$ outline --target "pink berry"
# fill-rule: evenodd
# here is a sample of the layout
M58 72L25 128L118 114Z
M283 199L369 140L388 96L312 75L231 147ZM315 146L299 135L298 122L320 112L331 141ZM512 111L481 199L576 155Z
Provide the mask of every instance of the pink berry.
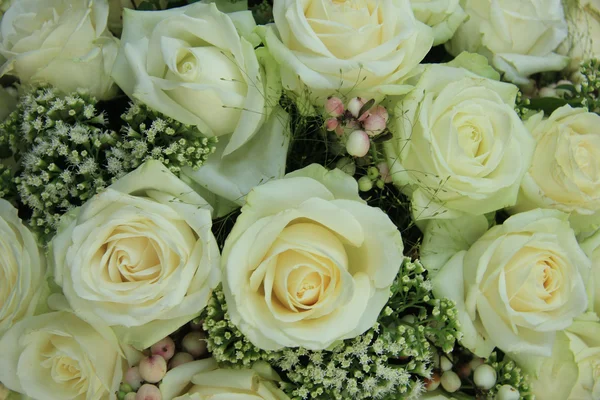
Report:
M154 355L159 355L167 361L171 359L175 353L175 342L168 336L156 343L151 347L151 353Z
M342 100L336 97L329 97L325 105L325 109L328 115L332 117L337 117L341 116L344 112L344 106Z
M162 396L160 391L158 387L150 384L145 384L136 392L135 400L162 400Z
M328 118L325 123L327 131L335 131L339 124L339 121L335 118Z
M368 152L370 148L370 141L369 137L366 132L358 130L351 133L346 144L346 149L349 154L356 157L361 157L365 156Z
M139 371L142 378L147 382L152 383L156 383L160 381L165 375L167 371L167 364L164 358L158 355L152 355L141 360L139 366Z
M174 357L170 360L169 365L169 369L171 369L175 368L180 365L193 361L194 361L194 357L190 354L185 352L179 352L174 355Z
M384 161L377 164L378 169L380 173L381 177L385 183L391 183L392 179L387 162Z
M127 371L125 375L125 380L124 378L125 383L129 384L133 390L135 390L139 389L142 384L143 380L143 379L140 374L139 367L135 366L136 367L130 367Z
M359 97L355 97L350 100L347 107L350 112L355 118L359 118L360 109L361 110L365 103L364 99L363 99Z
M365 130L374 135L381 133L387 126L387 122L389 118L389 114L385 108L381 106L377 106L365 114L366 116L363 121L363 126Z
M193 356L193 357L198 358L203 356L207 354L207 349L206 336L204 332L198 331L200 332L190 332L184 337L182 341L182 345L185 351Z

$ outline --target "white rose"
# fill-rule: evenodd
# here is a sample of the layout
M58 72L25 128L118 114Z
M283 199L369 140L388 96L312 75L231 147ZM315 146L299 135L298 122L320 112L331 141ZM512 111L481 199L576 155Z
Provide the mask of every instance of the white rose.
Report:
M252 369L225 369L219 368L216 361L212 359L205 359L181 365L167 372L160 385L161 393L163 400L209 400L217 398L243 400L289 400L288 396L278 388L277 384L281 379L273 369L266 363L259 362L254 364Z
M199 170L185 168L184 173L197 190L213 205L217 217L225 214L243 202L243 198L251 188L265 180L283 177L289 141L288 116L277 104L281 93L281 82L277 65L265 47L254 48L259 38L254 32L256 25L250 11L241 11L228 14L219 11L215 4L194 3L188 6L162 11L145 12L124 9L124 28L121 47L112 74L115 80L127 95L170 117L184 123L197 126L202 133L208 136L219 136L217 150ZM228 1L219 1L220 6Z
M22 393L35 399L54 400L88 400L115 399L127 362L122 356L115 337L102 335L87 323L68 312L55 312L25 319L13 326L0 340L0 381L10 389Z
M312 102L323 103L327 97L341 91L349 97L368 92L367 97L376 97L382 94L400 94L405 92L405 87L399 84L406 78L425 56L431 47L433 35L429 28L415 19L409 0L309 0L304 2L297 0L276 0L273 10L275 25L267 31L266 40L270 50L281 66L283 86L302 97L308 90Z
M581 62L595 58L600 58L600 2L597 0L573 0L565 3L565 13L568 24L569 34L558 49L559 53L569 56L571 59L569 70L574 71L578 71Z
M571 223L576 232L585 232L594 230L600 226L600 132L597 128L600 124L600 116L580 108L572 108L566 105L553 112L548 119L543 119L543 114L539 113L528 120L526 124L537 143L531 166L522 183L518 201L512 213L539 207L558 209L571 215Z
M589 400L600 399L600 323L593 321L576 321L569 329L558 334L551 357L534 357L516 356L515 358L530 376L531 393L540 399Z
M328 171L320 165L313 165L289 174L283 179L271 181L252 190L224 246L222 264L224 272L223 286L231 321L258 347L269 350L300 346L311 349L325 349L335 341L357 336L372 327L389 297L389 289L401 265L403 245L400 233L384 212L379 209L367 206L360 198L356 181L340 170Z
M536 399L548 399L575 400L569 397L577 379L578 375L578 370L573 353L569 347L571 341L565 332L558 332L552 350L552 355L549 357L542 357L532 356L528 354L512 354L510 355L529 376L531 393L534 394Z
M0 122L2 121L16 109L17 103L17 96L16 92L12 88L8 89L6 88L0 87Z
M568 222L568 216L555 210L543 210L539 209L512 216L503 223L490 229L466 250L457 252L436 275L433 281L435 297L448 297L456 302L463 333L462 344L480 357L488 357L495 346L506 352L550 356L556 332L568 327L574 319L585 311L587 304L584 281L589 276L590 262L579 246ZM451 241L456 232L449 230L445 233Z
M569 59L554 52L567 35L568 30L563 11L561 0L463 0L462 5L469 18L456 32L452 39L445 45L450 54L457 55L463 51L476 52L487 56L494 67L504 73L504 78L518 84L526 84L530 75L545 71L559 71L567 66Z
M82 88L89 90L91 94L101 99L109 98L116 92L114 84L109 74L117 52L118 42L107 30L108 5L107 0L20 0L13 3L3 17L0 32L0 54L7 60L0 69L0 76L7 74L16 76L24 83L47 83L67 93Z
M436 218L455 218L465 214L476 215L487 213L515 204L521 180L528 169L535 143L514 109L515 100L518 89L512 85L481 77L463 69L437 65L427 67L412 91L395 106L395 123L391 128L394 138L384 144L393 181L411 197L413 215L416 220Z
M126 94L146 104L152 108L183 123L197 126L203 134L210 136L228 136L224 155L228 154L239 148L252 138L265 120L265 115L279 98L278 82L263 72L258 58L269 59L265 48L255 50L249 39L257 39L251 34L256 25L250 11L227 14L220 12L214 4L195 3L188 6L162 11L151 12L124 10L124 28L120 50L111 75ZM238 29L244 34L241 38Z
M0 279L0 336L15 323L24 318L34 314L39 303L45 301L46 292L45 287L45 281L46 261L43 253L39 248L33 235L18 217L17 210L4 199L0 199L0 275L3 279Z
M85 205L71 212L51 243L50 253L54 264L54 278L63 291L72 309L83 318L91 320L100 319L113 328L122 341L141 349L148 347L196 316L207 303L212 291L220 279L218 247L211 231L211 211L204 200L157 161L148 161L131 173L120 179L106 190L90 199Z
M580 243L581 247L591 260L592 262L592 267L590 276L586 283L589 302L588 310L594 313L598 316L600 316L600 229L584 238L580 238Z
M460 5L459 0L411 0L412 9L416 19L432 27L434 36L434 46L444 43L452 37L458 28L468 17Z

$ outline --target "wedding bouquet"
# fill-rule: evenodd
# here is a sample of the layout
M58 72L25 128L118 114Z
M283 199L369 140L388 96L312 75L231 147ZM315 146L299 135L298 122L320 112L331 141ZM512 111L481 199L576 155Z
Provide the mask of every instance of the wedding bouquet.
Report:
M0 400L307 400L378 399L600 400L600 4L595 0L47 0L0 0Z

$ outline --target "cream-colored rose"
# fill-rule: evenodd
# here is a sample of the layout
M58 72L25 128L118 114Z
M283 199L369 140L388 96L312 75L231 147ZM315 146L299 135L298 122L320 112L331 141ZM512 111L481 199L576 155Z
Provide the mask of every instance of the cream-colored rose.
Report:
M450 40L458 28L468 17L460 5L459 0L410 0L413 12L417 20L418 20L433 28L434 39L433 46L438 45Z
M95 400L116 399L116 395L127 361L123 358L115 337L110 335L110 331L101 334L90 325L69 312L54 312L24 319L12 327L0 340L0 381L8 388L36 399L53 400Z
M600 229L580 241L581 247L591 260L592 262L592 267L590 277L586 282L589 301L589 311L593 312L600 316Z
M574 319L586 310L587 304L584 281L588 277L591 263L579 246L568 222L568 216L558 211L537 209L512 216L503 223L490 229L466 250L459 251L445 264L434 278L434 294L438 297L448 297L456 302L463 333L462 344L479 356L487 358L495 346L506 352L550 356L556 332L568 327ZM456 232L449 230L438 234L446 234L451 241Z
M3 279L0 279L0 336L15 323L24 318L34 314L39 303L45 301L46 291L45 284L46 261L43 253L38 246L32 233L23 224L18 216L17 211L11 204L4 199L0 199L0 275Z
M254 49L260 39L254 32L256 25L250 11L242 11L226 14L218 10L216 5L198 2L185 7L151 12L124 10L124 28L121 47L112 75L127 95L170 117L184 123L197 126L205 136L218 136L217 150L199 170L185 168L184 172L196 189L214 206L216 216L221 216L242 203L249 189L268 179L283 177L289 140L287 113L277 106L281 91L281 82L277 64L264 46ZM219 1L219 7L228 1Z
M396 104L394 111L393 139L385 143L385 150L393 181L410 197L414 219L455 218L465 214L478 215L497 210L515 204L521 180L529 167L534 147L533 139L514 110L515 99L518 89L513 85L481 77L462 69L433 64L427 68L412 91Z
M195 3L188 6L162 11L151 12L124 10L124 28L120 50L111 75L127 95L140 101L152 108L183 123L197 126L204 135L221 137L227 144L223 154L228 155L242 146L255 135L270 111L276 104L280 94L278 78L272 74L266 74L259 60L268 63L269 56L265 48L255 50L254 46L258 37L252 34L256 25L250 11L227 14L220 12L214 4Z
M122 341L140 349L145 348L169 334L198 314L207 303L212 291L220 279L218 247L211 231L211 210L203 199L157 161L148 161L131 173L120 179L106 190L90 199L85 205L71 212L51 243L50 253L54 266L54 279L63 290L65 296L74 312L87 319L99 319L113 328Z
M571 223L576 232L588 232L600 227L600 130L600 116L580 108L572 108L566 105L553 112L548 119L544 119L541 112L525 122L537 143L531 166L522 183L518 201L512 212L519 212L537 207L557 209L571 214Z
M515 358L530 376L532 394L539 399L590 400L596 400L600 398L600 322L589 321L576 321L564 332L558 333L551 357L534 357L516 356Z
M8 115L16 109L17 101L17 96L16 91L12 88L7 89L7 88L0 87L0 122L4 120Z
M288 396L278 388L277 384L281 379L273 369L266 363L255 363L251 369L225 369L219 368L216 361L212 359L205 359L181 365L169 371L163 379L160 385L162 400L215 400L219 399L254 400L289 400Z
M463 51L476 52L486 56L494 67L503 72L505 79L518 84L526 84L530 75L546 71L559 71L567 66L569 59L556 53L556 49L567 36L568 30L561 0L464 0L460 3L470 18L459 27L452 39L446 44L446 48L452 55L457 55Z
M384 94L400 94L406 91L405 86L399 85L419 63L431 48L433 37L432 30L414 18L409 0L276 0L273 10L275 25L267 31L266 40L271 52L281 66L283 86L300 96L309 95L311 102L321 104L330 96L341 91L349 97L360 94L370 97L380 97Z
M109 74L118 50L118 42L107 30L108 5L107 0L20 0L14 2L3 16L0 31L0 54L7 60L0 69L0 77L7 74L18 77L22 83L46 83L66 92L71 92L81 88L87 89L93 95L101 99L110 98L116 91Z
M600 57L600 1L596 0L572 0L564 2L565 8L565 13L568 24L569 34L558 49L559 53L569 56L571 59L569 70L577 72L582 61Z
M372 327L389 297L389 290L402 262L402 239L396 227L382 210L367 206L360 198L356 181L340 170L328 171L320 165L315 164L253 189L225 244L222 264L224 272L223 286L231 321L258 347L269 350L300 346L311 349L324 349L337 340L355 337Z

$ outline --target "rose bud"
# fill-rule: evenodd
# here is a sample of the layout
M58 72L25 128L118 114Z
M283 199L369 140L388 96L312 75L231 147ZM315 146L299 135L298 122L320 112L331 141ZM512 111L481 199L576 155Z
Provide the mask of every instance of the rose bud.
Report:
M327 132L328 131L335 131L336 129L339 125L339 121L335 118L328 118L325 123Z
M167 365L165 359L158 355L152 355L141 360L139 365L139 369L141 377L147 382L152 383L156 383L160 381L165 375L167 371Z
M158 355L162 357L166 361L170 360L173 356L175 352L175 344L171 338L167 336L167 337L156 343L151 347L151 353L154 355Z
M427 379L428 378L424 379L424 381L425 387L427 391L433 391L437 389L440 385L441 381L441 377L439 372L437 371L433 371L432 374L431 378Z
M359 118L360 109L361 110L365 103L364 99L363 99L359 97L355 97L350 100L348 104L348 109L352 115L356 118Z
M356 157L361 157L365 156L368 152L370 147L370 141L369 137L366 132L358 130L351 133L346 144L346 149L349 154Z
M175 368L180 365L193 361L194 361L194 357L190 354L185 352L179 352L170 360L169 365L169 369L171 369Z
M382 106L379 105L367 113L364 113L367 115L362 122L365 130L373 135L376 135L382 132L387 126L387 122L389 118L389 115L386 109Z
M207 354L207 348L206 337L204 332L190 332L184 337L182 341L182 345L185 351L193 356L193 357L198 358L203 356Z
M336 97L329 97L325 105L325 109L328 115L332 117L338 117L344 114L344 106L342 100Z
M143 380L143 379L140 374L139 367L135 366L128 369L125 375L125 379L124 382L128 384L133 389L131 390L135 390L139 389L142 384Z
M144 384L138 391L136 395L135 400L162 400L162 395L158 387L150 384Z
M381 177L385 183L391 183L392 179L387 162L384 161L377 164Z

